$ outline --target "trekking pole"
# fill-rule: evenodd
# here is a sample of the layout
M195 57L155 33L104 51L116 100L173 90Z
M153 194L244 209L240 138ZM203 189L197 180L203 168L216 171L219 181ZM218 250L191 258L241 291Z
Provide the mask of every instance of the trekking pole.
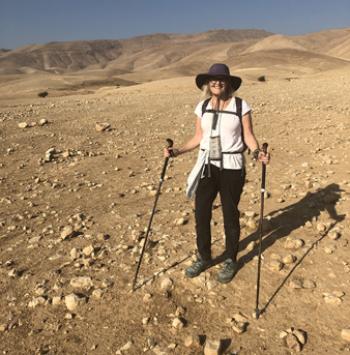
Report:
M265 187L266 175L266 164L262 162L262 166L261 189L261 206L260 211L259 234L259 241L258 262L257 285L256 303L255 314L255 319L259 319L260 314L259 307L259 303L260 281L261 259L262 244L263 230L263 224L264 202ZM267 149L268 145L269 144L265 143L262 145L262 149L265 155L266 153L267 155Z
M133 291L135 291L135 287L137 282L137 279L141 264L148 238L154 214L155 214L156 206L160 193L161 188L164 178L168 163L170 157L166 157L164 163L161 175L157 192L155 197L155 201L147 229L146 235L138 263L136 271L133 282ZM172 147L173 146L173 142L170 138L166 139L168 149Z

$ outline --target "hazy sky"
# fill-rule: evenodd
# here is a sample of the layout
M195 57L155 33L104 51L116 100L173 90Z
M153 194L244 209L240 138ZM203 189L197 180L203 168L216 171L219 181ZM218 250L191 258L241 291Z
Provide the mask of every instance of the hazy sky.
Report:
M190 0L43 0L0 0L0 48L13 48L29 44L57 41L97 39L120 39L144 34L159 33L189 33L206 31L210 29L232 29L257 28L283 34L300 34L319 31L324 29L350 27L350 0Z

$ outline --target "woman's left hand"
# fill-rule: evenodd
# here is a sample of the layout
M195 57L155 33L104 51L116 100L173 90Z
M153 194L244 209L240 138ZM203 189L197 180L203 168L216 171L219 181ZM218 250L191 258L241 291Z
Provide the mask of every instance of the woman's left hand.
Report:
M267 164L270 162L270 153L265 153L262 151L260 151L258 157L258 161L259 161L266 165Z

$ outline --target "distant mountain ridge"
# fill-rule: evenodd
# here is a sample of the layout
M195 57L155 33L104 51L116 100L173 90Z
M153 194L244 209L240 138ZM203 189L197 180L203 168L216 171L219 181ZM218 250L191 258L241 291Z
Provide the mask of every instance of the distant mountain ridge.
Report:
M6 80L25 74L50 75L57 85L62 82L63 87L70 85L76 87L94 85L126 85L181 76L190 76L202 71L206 71L209 65L215 62L225 62L234 70L245 70L252 75L259 72L298 73L311 73L334 69L350 65L350 28L329 30L296 36L288 36L255 29L210 30L206 32L189 34L171 34L157 33L124 39L57 42L29 45L12 50L0 49L0 72ZM64 80L59 79L58 74L64 76Z
M123 54L128 55L141 52L153 48L157 48L157 51L162 52L161 47L173 45L177 46L182 45L186 53L191 51L194 46L199 47L209 43L221 43L238 42L244 40L253 39L257 40L273 34L262 30L213 30L203 33L186 35L168 34L156 34L134 37L129 39L57 42L52 42L40 45L29 45L5 52L1 52L0 61L0 68L8 73L26 73L29 69L34 70L54 72L78 71L94 65L103 68L109 63L117 59Z

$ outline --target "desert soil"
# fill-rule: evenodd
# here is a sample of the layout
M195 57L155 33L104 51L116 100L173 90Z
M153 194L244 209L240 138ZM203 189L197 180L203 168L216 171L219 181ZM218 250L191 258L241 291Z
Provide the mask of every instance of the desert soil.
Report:
M215 341L222 341L223 354L291 354L300 344L288 329L303 330L307 342L301 347L304 354L341 354L350 350L345 331L350 328L350 264L349 243L350 139L349 70L336 71L290 78L279 77L265 82L246 81L238 93L252 106L255 132L260 143L268 141L272 158L267 172L260 308L265 310L258 321L254 318L257 270L257 226L259 221L261 168L247 156L247 179L240 204L242 229L239 257L241 268L232 282L223 286L214 279L221 265L215 265L196 279L185 279L184 269L190 264L195 252L194 204L184 194L187 174L195 162L197 151L171 160L154 217L150 239L140 272L137 291L132 292L132 283L154 200L164 159L162 151L168 136L179 146L193 134L195 117L192 111L200 98L192 77L160 81L122 88L101 88L90 94L75 94L42 98L31 96L0 99L0 213L0 350L4 354L203 354L218 354L216 350L209 351L210 343L215 349ZM212 230L214 256L220 255L224 248L223 223L219 197L214 204ZM95 125L107 121L111 129L97 131Z

